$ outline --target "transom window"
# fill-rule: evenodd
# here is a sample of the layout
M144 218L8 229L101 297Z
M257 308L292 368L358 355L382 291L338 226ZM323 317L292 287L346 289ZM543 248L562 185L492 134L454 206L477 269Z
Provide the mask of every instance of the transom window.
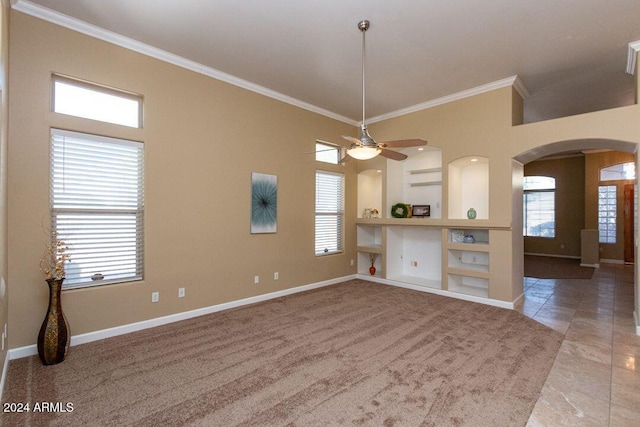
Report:
M137 95L57 75L53 75L52 111L59 113L131 127L142 128L142 97Z
M338 164L340 159L340 148L332 144L316 141L316 161L319 161L334 164Z
M600 170L600 181L623 180L631 180L635 179L635 164L632 162L628 162L605 167Z
M526 176L524 180L523 190L524 202L523 212L524 216L523 221L523 235L533 237L555 238L555 178L543 176Z

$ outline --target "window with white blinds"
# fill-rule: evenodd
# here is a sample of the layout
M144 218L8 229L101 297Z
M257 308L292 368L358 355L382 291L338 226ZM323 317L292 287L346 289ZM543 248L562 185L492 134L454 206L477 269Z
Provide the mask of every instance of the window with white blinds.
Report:
M344 205L344 174L321 171L316 171L315 228L315 255L324 255L337 253L343 251Z
M66 277L63 288L71 288L99 285L126 281L141 280L143 276L143 248L144 178L143 143L61 130L51 129L51 216L52 230L69 246L70 260L66 265Z

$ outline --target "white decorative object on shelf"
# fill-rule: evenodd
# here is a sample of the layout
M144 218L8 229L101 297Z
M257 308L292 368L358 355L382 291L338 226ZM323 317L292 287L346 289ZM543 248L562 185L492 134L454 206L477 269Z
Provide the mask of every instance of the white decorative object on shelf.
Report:
M463 243L464 241L465 235L463 230L451 230L451 242L456 243Z

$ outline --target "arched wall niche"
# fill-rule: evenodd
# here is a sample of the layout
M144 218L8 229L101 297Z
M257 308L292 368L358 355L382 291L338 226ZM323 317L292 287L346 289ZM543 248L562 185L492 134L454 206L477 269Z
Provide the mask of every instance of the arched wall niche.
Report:
M472 207L476 212L476 219L489 219L489 158L482 156L466 156L450 162L448 166L449 185L448 186L448 198L449 202L448 209L450 219L462 219L467 218L468 210Z

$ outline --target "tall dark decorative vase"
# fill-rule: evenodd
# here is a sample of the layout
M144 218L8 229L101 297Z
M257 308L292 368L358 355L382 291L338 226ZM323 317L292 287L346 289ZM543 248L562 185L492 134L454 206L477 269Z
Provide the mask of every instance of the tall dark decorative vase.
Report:
M63 361L66 355L70 336L68 324L62 310L61 303L61 294L63 279L47 279L49 290L49 304L46 316L39 332L37 344L39 357L44 365L51 365L59 363Z

